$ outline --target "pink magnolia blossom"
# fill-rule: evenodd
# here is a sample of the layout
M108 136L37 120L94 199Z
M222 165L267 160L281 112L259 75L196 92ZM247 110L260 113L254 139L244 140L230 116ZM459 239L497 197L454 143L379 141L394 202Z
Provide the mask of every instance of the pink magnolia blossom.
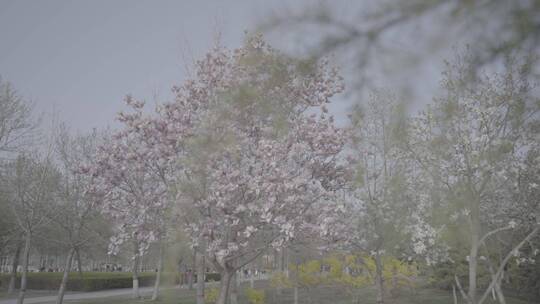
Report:
M176 97L175 101L161 106L157 125L161 125L164 150L176 157L178 191L177 195L180 208L188 215L186 227L192 238L194 246L204 246L208 256L218 269L235 269L255 258L270 246L278 247L295 238L299 230L309 226L325 201L333 200L337 190L345 183L345 171L340 156L346 144L345 130L336 127L324 107L333 95L343 90L341 79L328 62L313 63L303 72L299 62L285 57L269 47L258 37L248 39L245 47L232 51L217 46L202 60L197 63L195 77L174 90Z

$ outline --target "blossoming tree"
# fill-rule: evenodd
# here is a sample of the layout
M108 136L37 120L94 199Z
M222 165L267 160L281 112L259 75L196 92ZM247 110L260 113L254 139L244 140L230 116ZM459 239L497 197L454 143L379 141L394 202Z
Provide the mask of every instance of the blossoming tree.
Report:
M530 178L525 178L525 173L538 166L538 105L531 93L531 88L521 73L523 69L510 64L504 73L491 77L473 74L466 57L460 59L450 67L443 82L445 96L436 100L413 124L414 140L410 146L413 156L440 190L439 201L447 213L445 218L453 222L458 222L467 227L469 256L464 257L468 262L468 294L460 287L466 301L473 304L482 303L495 287L500 303L505 301L499 283L506 264L539 230L539 220L534 209L526 209L537 204L530 202L536 200L526 193L533 193L535 185ZM511 246L497 265L492 266L491 281L487 289L479 297L477 287L477 278L480 267L479 256L481 250L486 250L489 257L489 248L485 244L499 234L512 231L522 231L520 239L509 239ZM524 207L533 219L515 215L519 209L523 215ZM456 283L459 287L460 283L456 275Z
M350 165L354 172L354 176L340 198L333 204L329 205L321 215L320 234L330 245L353 255L363 255L372 256L374 263L374 281L377 292L377 303L384 303L385 287L383 272L385 268L384 261L393 256L401 259L430 258L427 254L435 242L435 231L429 224L426 211L429 204L425 192L417 184L421 177L415 169L415 164L408 156L404 148L407 138L407 118L404 105L396 101L394 97L380 92L374 92L370 101L364 106L357 106L351 115L351 150Z
M104 144L99 147L92 165L81 169L92 176L93 187L91 191L97 196L103 212L114 220L116 233L111 240L110 249L111 254L117 253L120 245L129 240L133 243L133 297L139 297L138 286L138 270L140 257L148 248L150 244L162 238L165 231L165 216L169 200L166 179L166 162L152 147L148 139L152 138L152 128L151 119L143 115L142 108L144 104L128 97L126 101L134 110L132 114L123 113L119 114L119 121L123 123L126 127L104 140ZM158 284L153 297L157 297Z
M217 46L202 60L197 63L195 77L176 89L176 101L163 107L162 124L169 130L179 129L181 133L172 136L182 139L182 153L178 160L177 185L178 201L184 213L191 216L187 229L195 246L204 246L208 260L221 274L221 286L217 303L222 304L226 302L231 279L237 270L255 259L271 247L278 248L295 237L298 230L308 226L311 218L316 212L315 206L333 198L336 190L344 185L344 171L339 156L345 145L344 131L335 126L332 117L327 116L325 106L333 95L342 91L341 80L335 69L330 68L327 62L298 61L287 58L268 46L258 37L249 37L245 46L232 52Z

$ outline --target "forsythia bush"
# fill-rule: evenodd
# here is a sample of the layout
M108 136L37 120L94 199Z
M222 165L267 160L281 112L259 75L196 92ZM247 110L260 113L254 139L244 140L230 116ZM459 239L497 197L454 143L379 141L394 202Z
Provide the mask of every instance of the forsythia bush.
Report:
M376 264L373 257L366 255L348 255L334 254L321 260L313 260L297 265L290 265L289 270L290 278L281 272L276 273L272 276L271 281L272 286L276 287L291 288L296 287L306 289L313 288L325 284L334 284L343 286L352 297L357 297L361 288L374 284L376 272ZM414 279L417 275L417 268L415 264L402 261L390 256L383 257L383 277L388 289L397 292L398 288L402 286L407 286L414 290Z
M326 278L321 272L321 262L317 260L312 260L300 265L299 264L297 276L299 285L305 287L317 286L322 284L326 282Z
M265 302L265 295L264 290L259 290L251 288L247 288L249 289L246 289L246 295L250 304L264 304Z
M293 288L294 286L293 282L288 278L284 272L274 272L271 278L270 279L270 283L272 287L277 288Z
M399 260L393 257L385 257L383 260L383 276L386 284L390 290L392 294L396 295L401 287L407 287L411 289L414 294L415 292L415 283L414 279L418 276L418 269L416 263L408 263L408 262Z
M341 256L334 255L325 259L324 258L324 263L329 266L328 282L336 283L356 288L360 288L372 283L372 274L374 271L374 262L372 265L371 260L366 260L362 263L360 263L358 257L353 255Z
M205 303L212 304L210 303L215 303L219 295L219 289L215 287L211 288L209 288L205 293L204 297Z

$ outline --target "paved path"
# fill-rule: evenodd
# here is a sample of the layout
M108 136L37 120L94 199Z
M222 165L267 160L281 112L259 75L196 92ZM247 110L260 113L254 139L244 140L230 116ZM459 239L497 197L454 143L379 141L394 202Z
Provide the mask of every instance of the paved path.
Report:
M132 288L125 288L123 289L116 289L100 291L79 293L72 293L64 295L64 300L80 300L111 297L131 295ZM29 295L28 297L25 297L24 304L30 304L55 303L57 298L56 295L52 296L33 296ZM154 287L142 287L139 289L141 296L147 295L152 293ZM16 298L0 300L0 304L16 304L17 300Z

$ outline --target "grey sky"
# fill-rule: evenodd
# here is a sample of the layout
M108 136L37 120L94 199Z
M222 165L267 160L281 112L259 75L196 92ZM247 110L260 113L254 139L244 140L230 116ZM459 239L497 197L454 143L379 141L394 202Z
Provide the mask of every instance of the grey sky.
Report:
M12 83L24 97L33 101L38 111L46 114L49 120L52 112L76 130L87 131L94 127L103 128L109 125L113 126L116 113L124 108L123 98L128 93L149 103L170 99L170 87L183 81L186 67L206 52L213 42L217 33L221 33L221 42L230 47L238 47L242 42L245 30L254 30L259 22L272 14L278 14L285 9L304 9L306 3L318 3L314 1L214 0L155 0L95 0L89 1L31 0L0 0L0 76ZM425 104L438 86L443 59L450 55L449 48L443 52L424 56L424 61L411 72L397 73L408 54L418 55L420 51L415 44L416 29L412 28L408 31L400 30L385 40L404 57L392 57L387 64L392 68L382 75L382 88L393 90L401 83L415 88L417 95L410 103L417 106ZM275 47L289 51L302 47L299 39L288 37L286 31L267 37ZM332 4L344 17L362 12L367 1L335 0ZM340 122L344 122L349 104L342 99L330 108ZM313 33L302 36L309 41ZM337 58L338 63L343 64L345 58ZM423 79L421 83L414 82L419 78ZM356 75L343 75L349 78Z
M47 113L57 112L60 120L81 131L113 124L115 114L124 107L123 98L128 92L152 102L154 94L162 101L170 96L170 87L181 82L184 76L185 65L205 52L212 42L216 32L221 32L223 42L228 46L235 47L241 43L245 30L253 28L259 18L271 9L281 7L282 1L269 2L260 0L217 1L102 1L20 1L0 0L0 75L14 85L22 95L35 103L38 110Z

